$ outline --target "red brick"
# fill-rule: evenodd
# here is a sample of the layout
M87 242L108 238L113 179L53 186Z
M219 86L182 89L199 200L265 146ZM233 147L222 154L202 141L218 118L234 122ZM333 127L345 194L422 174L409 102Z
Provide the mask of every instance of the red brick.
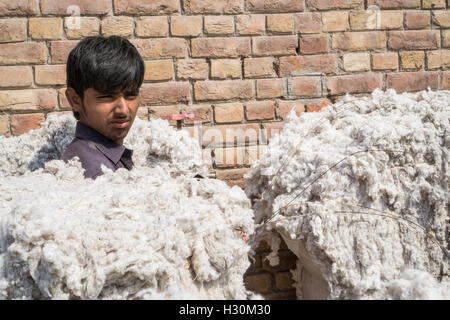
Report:
M367 74L360 74L328 77L327 82L328 91L331 95L335 95L349 93L370 93L377 88L382 88L382 74L365 73Z
M244 114L243 107L242 103L236 102L232 102L230 103L218 104L214 105L214 109L215 119L216 123L225 123L240 122L244 120Z
M303 11L304 7L303 1L293 0L274 1L272 0L247 0L247 9L251 12L265 12L269 13L274 12L290 12Z
M284 36L277 36L255 37L253 39L253 55L282 55L295 54L299 43L297 35L286 35Z
M306 12L302 13L298 13L294 14L294 29L295 33L317 33L321 32L322 28L321 23L321 14L319 13L309 12Z
M372 66L373 70L397 70L398 68L398 53L394 52L387 52L385 53L373 53L372 56Z
M111 0L100 0L96 1L84 0L41 0L41 8L42 14L46 15L50 14L55 15L70 15L73 13L67 11L70 6L78 6L80 9L80 15L104 15L111 11Z
M174 57L181 58L186 56L187 52L187 43L185 39L175 38L160 38L156 39L140 39L130 40L137 49L141 55L143 59L147 59L164 58Z
M244 59L244 74L246 78L270 77L276 77L276 73L274 69L274 58L270 57L262 57L260 58L248 58Z
M65 94L66 88L63 88L58 90L58 96L59 110L72 110L72 109L69 102L68 101Z
M202 31L202 27L203 23L201 16L173 16L170 21L171 31L172 36L194 37L200 35Z
M311 74L326 73L331 73L335 72L337 65L336 59L334 54L321 54L323 55L300 56L280 57L280 63L279 72L281 77Z
M232 35L234 32L234 16L205 16L204 19L204 28L205 34L212 35Z
M272 101L255 101L253 102L248 102L245 104L246 114L247 120L266 120L273 119L274 117L274 113L275 103Z
M440 47L440 30L409 30L407 31L393 31L389 32L388 48L395 50L406 50L429 49L436 49Z
M47 49L45 43L29 42L22 42L20 43L14 43L0 44L0 65L30 64L28 63L41 64L47 62Z
M406 28L411 29L422 29L428 27L430 24L430 12L428 11L424 11L418 10L416 11L406 11L404 16L405 20L405 24Z
M289 96L306 97L316 96L320 96L322 91L321 78L319 77L308 77L300 77L288 78L288 84Z
M187 82L167 82L163 83L146 83L142 85L141 90L141 105L152 104L163 104L172 103L185 102L189 101L190 97L190 84Z
M420 7L420 1L422 0L368 0L368 6L372 5L376 5L382 9L387 9L406 8L415 8Z
M170 14L180 12L180 6L178 0L114 0L114 13L117 15L123 14L126 15L153 15Z
M331 11L329 12L323 12L322 15L323 30L327 32L340 31L344 31L349 29L349 23L348 12L344 11Z
M177 78L185 80L192 79L200 80L208 78L208 64L205 59L181 59L177 61Z
M183 112L190 114L194 114L194 118L192 119L187 118L182 121L186 124L192 124L200 122L204 123L207 122L211 122L213 117L213 111L211 105L207 104L203 104L199 105L191 105L183 107Z
M17 136L32 130L40 128L42 123L45 121L45 116L41 112L36 114L25 114L11 115L11 130L12 134Z
M22 18L9 18L0 20L0 42L8 42L25 41L27 38L27 20Z
M42 40L61 39L63 35L63 23L62 19L58 18L30 18L28 22L28 32L32 39L38 40Z
M80 17L80 22L79 26L72 21L72 17L65 17L64 20L64 28L68 39L80 39L89 36L95 36L99 34L100 24L100 20L96 17Z
M240 59L212 59L211 62L211 79L241 79L241 72L242 68Z
M204 38L192 39L191 43L192 49L192 57L231 57L246 56L250 55L251 50L250 43L250 38L229 38L216 37L212 38Z
M134 33L134 27L135 23L133 17L123 17L111 16L103 19L101 23L101 34L106 37L113 35L122 36L120 37L130 38Z
M450 30L442 30L442 47L445 48L449 48L450 46Z
M249 99L255 97L255 92L254 85L253 81L247 80L225 80L223 81L197 81L194 85L194 92L196 100L225 100L238 98Z
M257 82L257 97L260 98L275 98L280 97L286 95L286 83L285 79L259 79L261 80L256 80Z
M402 72L400 73L391 73L387 74L386 83L386 88L394 88L397 92L414 91L425 90L429 87L434 90L438 89L438 84L439 72Z
M322 100L320 103L316 104L309 104L307 107L307 111L310 112L318 112L324 108L332 104L330 102L328 99L324 99L326 100Z
M309 8L313 10L322 10L339 9L362 8L363 8L364 4L364 0L306 0L306 3Z
M379 25L379 29L383 30L390 29L402 29L403 27L403 12L398 10L393 10L389 11L387 10L383 10L381 11L380 12Z
M136 29L135 31L137 36L142 37L167 37L169 29L168 26L168 21L166 16L153 16L151 17L138 17L136 24Z
M303 55L304 54L323 53L328 51L328 35L326 34L319 34L317 35L302 35L300 38L300 51Z
M0 111L25 111L48 110L53 110L56 106L56 92L51 89L31 89L27 90L4 90L0 91Z
M12 15L17 16L26 16L35 15L39 14L39 0L13 0L15 1L7 0L0 0L0 16L8 16Z
M450 90L450 71L446 71L442 73L442 80L441 89L446 90Z
M236 30L239 35L262 35L265 30L265 15L254 14L256 15L242 15L236 16Z
M336 33L332 35L332 48L347 51L363 51L377 49L381 49L385 48L386 42L386 36L384 32L378 32L375 31L371 32L352 32Z
M279 100L278 103L276 110L277 114L277 116L283 119L285 119L289 112L294 108L295 112L298 117L301 113L305 111L305 107L304 103L298 101L292 100Z
M293 28L294 28L294 24L293 15L291 14L269 14L266 18L267 31L276 34L280 34L285 33L292 34Z
M66 63L68 58L69 54L73 48L77 45L79 41L77 40L73 40L69 41L52 41L50 47L51 59L52 63Z
M174 72L173 69L173 63L171 59L167 59L163 60L159 60L145 61L145 68L144 81L151 81L172 80Z
M370 70L370 53L366 52L356 52L354 53L350 53L344 54L343 59L343 64L345 71L351 71L349 72L358 71L366 71Z
M0 88L17 87L29 87L32 83L32 70L30 66L0 66Z
M168 106L150 106L148 109L148 115L150 119L160 119L165 116L169 116L175 114L179 114L180 112L180 106L178 105L170 105ZM166 120L168 121L170 125L177 125L177 121L175 120Z
M183 1L184 5L184 10L188 13L216 13L233 14L240 13L244 12L244 0L229 0L225 1L209 0L187 0Z
M35 83L39 85L66 85L66 65L42 65L40 66L35 66Z
M207 147L228 145L242 145L246 143L254 143L260 141L260 131L259 124L255 123L249 123L245 124L223 125L218 125L211 127L203 126L202 131L202 146Z

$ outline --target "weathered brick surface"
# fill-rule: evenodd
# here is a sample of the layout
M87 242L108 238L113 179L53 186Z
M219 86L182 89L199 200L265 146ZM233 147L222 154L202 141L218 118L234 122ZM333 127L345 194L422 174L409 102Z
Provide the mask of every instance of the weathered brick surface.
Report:
M239 15L235 17L236 23L236 30L239 35L262 35L265 31L265 23L266 23L264 15L256 14L258 15Z
M219 79L237 79L241 78L241 72L242 68L240 59L212 59L211 62L211 77Z
M386 34L383 32L370 31L368 32L353 32L337 33L332 35L332 48L345 51L363 51L368 50L381 49L385 48L386 44Z
M204 19L204 30L206 34L211 35L232 35L234 32L234 16L206 16Z
M11 131L13 135L20 135L27 132L31 130L37 129L41 127L41 123L45 121L45 116L41 113L36 113L32 114L20 114L11 116Z
M51 110L56 107L56 92L52 89L30 89L28 90L4 90L0 91L0 111L26 111Z
M138 37L167 37L169 30L168 24L168 20L166 16L155 16L153 17L139 17L136 22L136 27L135 32Z
M131 41L135 46L141 55L143 59L147 59L164 58L174 57L181 58L187 56L187 43L185 39L176 38L162 39L158 38L156 39L136 39Z
M422 8L426 9L430 9L445 8L446 6L445 0L422 0Z
M384 30L389 29L399 29L403 28L403 12L398 10L392 11L386 11L382 10L384 11L380 11L379 23L377 20L376 27L378 29Z
M274 64L275 60L271 57L263 57L259 58L248 58L244 59L244 74L246 78L270 77L276 77L276 73L274 69Z
M66 65L39 65L34 67L35 73L35 83L39 85L66 85Z
M180 113L180 106L178 105L169 105L167 106L152 106L148 107L148 114L149 118L155 119L159 119L163 117L163 116L167 116ZM178 121L174 120L166 120L172 125L176 125Z
M0 20L0 43L11 42L23 41L27 39L27 20L23 18L12 18L10 19L4 19Z
M192 57L231 57L246 56L250 55L251 50L250 43L250 38L241 37L239 38L230 38L215 37L211 38L196 38L191 41L192 51Z
M438 82L439 74L436 72L403 72L401 73L391 73L387 74L386 83L386 88L394 88L397 92L414 91L425 90L429 87L435 91L438 87Z
M71 41L52 41L50 45L51 62L54 63L66 63L70 52L77 44L80 41L73 40L69 40Z
M389 32L388 47L393 50L406 50L429 49L437 49L440 45L440 34L439 30L422 30L418 31L414 30L410 30L406 31L393 31Z
M329 12L322 12L323 31L329 32L336 31L344 31L348 29L349 29L348 12L344 11L333 11Z
M208 78L208 64L205 59L181 59L177 61L177 78L184 80L193 79L200 80Z
M41 0L41 8L42 14L46 15L50 14L55 15L71 15L71 12L68 12L68 8L71 6L78 6L80 9L80 15L104 15L111 11L111 0L98 0L94 1L86 0Z
M30 18L28 27L30 36L34 39L38 40L61 39L63 34L62 19L60 18Z
M29 66L0 66L0 88L19 87L29 87L32 83L32 68Z
M134 33L134 21L132 17L127 17L121 16L123 17L108 17L102 20L101 27L101 32L103 36L107 36L116 35L121 36L127 38L131 37Z
M243 166L245 163L245 146L238 146L236 147L220 148L216 148L213 150L214 164L217 168L231 168L239 166Z
M166 59L162 60L145 61L145 68L144 81L154 81L169 80L173 79L174 74L173 67L173 61L170 59Z
M213 118L213 113L212 106L209 104L201 104L197 105L192 105L186 106L181 109L183 109L182 111L189 114L194 114L194 118L192 119L187 118L182 121L186 124L192 124L200 122L204 123L209 122L211 122Z
M314 10L319 10L340 9L345 9L362 8L364 5L364 0L306 0L306 2L307 6Z
M304 76L302 77L298 77L288 78L288 86L289 96L294 97L309 97L320 96L322 92L321 78L316 76Z
M271 274L267 273L262 273L264 274L246 276L245 281L245 285L247 289L253 292L261 294L270 292L272 290L273 282L273 278Z
M450 11L446 10L441 10L437 11L433 11L433 15L432 13L433 18L433 22L437 25L441 27L449 28L450 26Z
M284 272L276 273L275 276L275 284L278 289L283 290L291 290L292 288L293 281L292 277L292 273L288 271L289 272Z
M243 104L238 102L232 102L234 103L214 104L214 118L217 123L224 123L241 122L244 118Z
M305 54L307 54L324 53L328 51L328 35L326 34L317 34L312 35L302 35L300 38L300 53Z
M84 37L90 36L94 36L99 34L100 26L100 22L98 18L94 17L80 17L80 25L78 26L73 23L70 17L66 17L64 20L64 28L68 39L80 39Z
M328 73L334 73L337 67L337 63L336 58L334 54L323 54L321 55L299 56L280 57L280 63L279 72L282 77L288 76L292 76L309 74Z
M437 50L435 51L431 51L427 52L427 57L428 69L438 69L442 67L445 68L449 68L450 66L450 50Z
M39 12L39 0L13 0L15 1L7 0L0 0L0 16L20 16L37 15Z
M420 4L421 0L368 0L368 6L372 5L376 5L382 9L388 9L407 8L415 8L420 7Z
M305 111L305 107L304 103L298 101L292 100L279 100L276 109L277 116L281 118L281 119L285 119L285 118L292 109L294 109L297 116L300 116L301 113Z
M45 63L47 60L47 49L44 43L30 42L22 42L18 43L12 43L0 44L0 65L30 64L30 63L39 64Z
M330 94L334 95L338 94L353 93L369 93L376 89L382 87L382 74L376 74L369 73L365 74L360 74L328 77L327 82L327 86Z
M290 12L303 11L304 7L303 1L293 0L276 1L270 0L247 0L247 9L251 12L269 12L267 13L276 12Z
M180 12L180 2L177 0L114 0L114 6L115 14L120 15L138 15L136 14L143 15L170 14Z
M295 54L299 43L298 37L295 35L286 35L284 36L276 36L258 37L254 37L252 42L253 46L252 48L253 54L258 56L265 55L284 55Z
M171 32L172 36L191 37L199 36L201 34L202 30L203 21L201 16L175 16L171 18L170 22Z
M239 169L217 170L217 177L218 179L226 181L228 185L233 186L233 185L237 185L244 189L245 185L244 181L242 177L244 174L248 172L249 168L239 168ZM261 266L260 257L255 258L257 259L256 263L251 266L248 270L249 271L255 273L257 273L261 271Z
M244 12L244 0L230 0L226 1L208 0L183 0L184 5L184 9L188 14L195 13L200 13L204 14L213 13L236 14Z
M291 14L269 14L271 15L267 15L266 22L267 20L267 29L269 32L276 33L293 33L294 23L293 15Z
M0 135L6 135L8 136L10 131L9 126L9 116L7 115L0 115Z
M298 13L294 14L294 31L297 33L317 33L321 32L322 28L321 15L320 13L310 12L305 12L303 13Z
M416 11L406 11L404 16L405 20L405 27L409 29L422 29L428 27L430 24L430 12L428 11L414 10Z
M450 30L442 30L442 46L443 48L447 48L450 47Z
M401 65L403 69L419 69L423 66L425 57L425 55L423 51L405 51L407 52L402 52L400 53Z
M398 69L398 54L394 52L387 52L385 53L373 53L372 56L372 68L375 70L394 70Z
M243 99L252 99L255 95L255 91L253 81L247 80L225 80L223 81L199 81L194 84L194 96L196 100L223 100L240 98Z
M257 97L266 99L269 98L275 98L280 97L286 95L286 83L285 79L259 79L261 80L256 80L257 82Z
M275 105L274 101L252 101L254 102L249 102L245 104L246 116L247 120L266 120L273 119L274 117L274 113Z
M141 88L141 105L152 104L166 104L171 103L186 102L190 100L190 87L189 83L185 82L167 82L165 83L151 83L143 84Z
M366 71L370 70L370 54L366 52L362 53L357 52L359 53L350 53L344 54L343 58L343 62L344 68L347 71Z
M442 80L441 89L448 90L450 90L450 71L446 71L442 73Z
M239 145L244 145L247 143L257 143L260 139L261 134L259 125L256 123L248 123L246 124L241 124L219 125L212 127L203 127L202 132L202 146L206 147L217 146L221 146L225 145L230 146L234 144Z

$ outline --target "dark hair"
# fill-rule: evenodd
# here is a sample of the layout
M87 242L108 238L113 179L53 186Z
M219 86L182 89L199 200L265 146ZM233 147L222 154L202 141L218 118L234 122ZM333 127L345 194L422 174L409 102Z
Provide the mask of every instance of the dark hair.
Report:
M66 70L67 78L67 87L72 87L82 100L86 89L92 88L101 93L105 94L118 91L123 92L132 92L137 95L142 84L144 76L145 69L143 60L136 48L127 39L114 35L109 37L97 36L90 36L83 39L73 48L68 57ZM74 111L74 116L78 121L80 118L79 113Z

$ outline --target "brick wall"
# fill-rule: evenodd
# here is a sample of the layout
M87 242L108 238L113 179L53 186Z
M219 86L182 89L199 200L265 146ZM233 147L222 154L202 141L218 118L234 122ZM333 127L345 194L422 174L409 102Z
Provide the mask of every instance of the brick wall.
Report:
M184 119L181 127L200 140L213 176L243 187L242 176L263 151L267 142L281 127L281 122L292 107L297 113L317 111L341 98L346 92L362 96L377 88L393 88L400 92L427 89L450 89L450 0L154 0L0 0L0 135L18 135L40 126L50 112L71 113L65 97L65 63L69 52L81 38L90 35L119 35L129 38L139 50L146 63L145 81L141 93L141 105L138 116L145 119L183 112L195 114L195 119ZM270 268L261 260L268 249L263 246L258 252L257 260L246 276L247 285L271 298L292 297L287 271L295 259L286 249L284 265L277 268Z

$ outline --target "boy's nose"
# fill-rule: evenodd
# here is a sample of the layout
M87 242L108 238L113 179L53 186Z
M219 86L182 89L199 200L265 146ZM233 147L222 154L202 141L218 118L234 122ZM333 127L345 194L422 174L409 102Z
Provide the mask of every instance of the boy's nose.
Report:
M115 111L118 113L122 113L126 114L127 112L128 107L127 106L126 99L122 96L118 98L115 105Z

